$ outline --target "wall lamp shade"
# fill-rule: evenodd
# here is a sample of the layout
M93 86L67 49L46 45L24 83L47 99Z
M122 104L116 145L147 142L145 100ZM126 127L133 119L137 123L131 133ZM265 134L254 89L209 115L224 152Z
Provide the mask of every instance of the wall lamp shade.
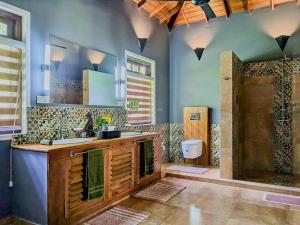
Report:
M139 46L139 47L142 54L144 50L148 39L146 38L138 38Z
M94 71L98 71L99 69L100 64L94 63L92 64L93 66Z
M204 50L204 48L197 48L195 49L194 50L194 51L199 61L200 61L201 58L203 54Z
M52 62L54 66L55 70L58 70L61 63L61 61L57 60L53 60Z
M275 39L277 43L281 49L283 51L290 37L291 36L282 35L275 38Z

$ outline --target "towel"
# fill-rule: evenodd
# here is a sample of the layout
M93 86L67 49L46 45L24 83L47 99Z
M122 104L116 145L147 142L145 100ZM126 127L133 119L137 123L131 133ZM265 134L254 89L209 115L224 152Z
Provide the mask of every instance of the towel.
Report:
M84 164L85 168L84 181L84 200L89 200L99 198L103 198L104 194L104 165L103 154L102 150L98 149L95 149L86 153L84 156Z
M153 174L154 167L154 163L153 146L153 140L147 140L143 142L142 142L140 146L140 177L143 177L147 175Z

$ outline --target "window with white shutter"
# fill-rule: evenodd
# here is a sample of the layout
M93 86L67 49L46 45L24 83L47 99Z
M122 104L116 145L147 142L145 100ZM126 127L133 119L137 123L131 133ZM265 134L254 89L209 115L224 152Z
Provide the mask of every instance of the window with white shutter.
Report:
M16 134L26 133L27 129L27 123L26 119L27 115L27 104L26 97L27 99L28 79L27 75L29 72L29 63L27 63L29 59L29 34L30 14L23 10L7 4L0 2L0 136L9 136Z
M133 125L155 124L155 63L153 60L134 54L135 53L126 52L127 73L126 86L126 103L128 114L128 124Z

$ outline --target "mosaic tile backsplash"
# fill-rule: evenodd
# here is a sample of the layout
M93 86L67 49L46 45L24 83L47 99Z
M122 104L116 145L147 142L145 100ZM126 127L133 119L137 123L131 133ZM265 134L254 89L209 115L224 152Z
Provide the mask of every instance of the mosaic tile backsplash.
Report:
M92 113L94 120L94 128L97 128L96 119L103 116L107 114L111 115L113 121L113 125L116 125L118 129L123 129L126 123L127 113L125 109L119 108L72 108L64 107L60 108L50 107L29 107L27 115L28 125L27 135L21 135L17 136L14 140L14 144L31 143L36 143L43 139L59 139L59 129L62 128L64 129L64 135L67 137L75 137L75 133L73 131L74 128L84 128L87 121L86 116L88 112Z
M141 130L145 132L157 132L161 134L162 142L162 162L167 162L171 161L179 162L183 161L183 157L181 149L181 142L183 139L183 124L170 124L168 123L152 125L134 126L124 126L127 122L127 113L125 109L119 108L74 108L62 107L58 108L52 107L28 107L28 131L26 135L22 135L16 136L13 140L14 145L27 143L28 144L37 143L44 139L59 139L59 130L61 126L64 130L65 137L75 137L73 129L78 127L83 128L87 121L86 116L88 112L92 112L93 118L99 118L104 115L108 114L112 116L113 124L119 129L130 131L135 130ZM213 124L211 131L211 164L215 166L219 166L220 160L220 130L219 125ZM94 119L94 127L97 128L96 120Z

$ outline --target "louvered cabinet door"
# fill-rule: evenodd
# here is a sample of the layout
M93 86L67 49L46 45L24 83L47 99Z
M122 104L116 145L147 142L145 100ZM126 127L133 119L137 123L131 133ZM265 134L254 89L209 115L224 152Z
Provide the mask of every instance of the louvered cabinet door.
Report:
M65 217L67 218L74 209L78 206L84 203L83 197L84 185L84 172L83 157L81 156L66 161L66 172L65 176L66 178L65 183L66 181L65 190Z
M133 189L134 185L134 149L133 144L126 145L115 147L110 152L110 165L111 171L110 169L109 191L109 197L114 197L121 194L128 193Z

